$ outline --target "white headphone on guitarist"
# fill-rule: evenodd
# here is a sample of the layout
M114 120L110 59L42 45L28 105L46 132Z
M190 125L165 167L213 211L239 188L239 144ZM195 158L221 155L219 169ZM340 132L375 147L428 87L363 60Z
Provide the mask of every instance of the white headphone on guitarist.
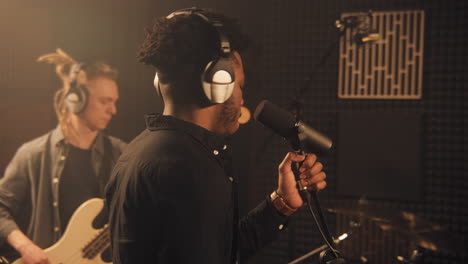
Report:
M82 112L86 107L88 100L88 92L85 86L78 82L78 77L79 73L84 67L84 63L73 63L70 68L69 78L70 82L70 89L66 95L64 101L67 108L70 112L77 114Z
M214 27L217 31L220 43L220 49L218 55L206 65L205 69L201 76L201 80L204 93L207 99L212 103L218 104L219 103L224 103L232 94L235 82L235 75L230 56L231 54L231 49L229 40L223 31L223 24L219 21L215 20L211 20L207 17L202 9L194 8L189 8L176 11L167 16L166 18L170 19L178 15L196 15ZM154 85L159 95L161 96L158 74L156 72L154 80Z

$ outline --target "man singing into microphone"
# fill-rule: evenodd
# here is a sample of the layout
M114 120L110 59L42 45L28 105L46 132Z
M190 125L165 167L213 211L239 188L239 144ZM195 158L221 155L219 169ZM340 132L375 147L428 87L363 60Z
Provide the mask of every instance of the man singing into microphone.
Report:
M238 217L237 206L236 179L232 172L230 147L224 137L234 134L239 127L238 120L243 99L244 74L241 53L246 47L245 37L234 20L212 11L196 9L179 10L166 17L159 18L148 32L139 52L139 60L155 67L157 75L155 84L165 103L163 115L147 115L146 120L147 128L129 144L117 163L107 189L114 264L147 263L202 263L211 264L232 263L247 258L275 238L294 211L303 205L291 167L292 162L305 161L300 169L302 184L317 191L325 188L326 184L322 165L313 154L306 157L288 153L278 168L278 188L244 218ZM232 77L232 86L226 85Z

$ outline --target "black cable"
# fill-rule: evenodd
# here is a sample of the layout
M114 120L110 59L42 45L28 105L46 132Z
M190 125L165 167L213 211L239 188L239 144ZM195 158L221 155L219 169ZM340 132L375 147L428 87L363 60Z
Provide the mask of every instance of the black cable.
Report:
M316 192L311 193L314 196L315 201L312 201L311 194L307 189L302 187L300 183L300 179L299 174L300 176L299 167L301 166L302 162L298 163L293 163L292 168L293 172L298 183L298 189L301 197L307 204L307 206L324 241L327 246L337 259L341 257L337 252L337 251L334 247L334 243L333 239L330 234L324 218L323 214L321 210ZM295 151L296 154L300 155L304 155L304 151ZM317 211L317 215L312 207L312 204L315 204Z
M323 211L320 205L320 201L319 203L317 192L313 191L311 194L316 202L314 202L315 208L316 206L316 211L319 217L319 219L323 224L323 228L328 236L329 241L333 241L333 239L330 234L328 227L326 224L326 222L325 218L323 214Z
M330 239L330 235L326 226L325 222L321 222L312 208L312 204L313 202L311 198L311 194L307 191L304 191L308 193L308 195L306 195L307 202L307 206L309 210L309 211L313 217L316 224L322 237L325 242L325 243L332 253L334 254L335 258L340 258L340 256L336 249L334 248L334 244L333 239ZM318 213L320 218L321 213Z

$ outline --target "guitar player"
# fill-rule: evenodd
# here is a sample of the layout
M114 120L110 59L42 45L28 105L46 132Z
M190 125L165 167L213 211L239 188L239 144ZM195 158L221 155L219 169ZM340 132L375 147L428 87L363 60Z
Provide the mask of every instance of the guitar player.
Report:
M3 255L22 258L23 263L29 264L50 263L44 249L54 244L63 234L70 218L79 205L93 197L103 197L104 187L114 164L126 144L118 139L102 133L116 113L116 102L119 97L115 70L108 65L100 62L88 65L79 63L58 48L55 53L47 54L39 58L38 62L45 62L55 65L56 72L63 81L63 87L55 93L54 106L58 121L58 126L46 134L23 144L17 151L0 180L0 245Z

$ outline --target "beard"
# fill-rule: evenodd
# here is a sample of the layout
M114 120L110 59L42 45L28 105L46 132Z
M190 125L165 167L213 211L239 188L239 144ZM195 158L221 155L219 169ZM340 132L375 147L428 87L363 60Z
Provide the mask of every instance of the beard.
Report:
M222 108L220 117L218 121L225 128L228 135L233 134L237 129L239 125L238 120L240 116L240 107L235 104L232 100L229 100L224 103Z

